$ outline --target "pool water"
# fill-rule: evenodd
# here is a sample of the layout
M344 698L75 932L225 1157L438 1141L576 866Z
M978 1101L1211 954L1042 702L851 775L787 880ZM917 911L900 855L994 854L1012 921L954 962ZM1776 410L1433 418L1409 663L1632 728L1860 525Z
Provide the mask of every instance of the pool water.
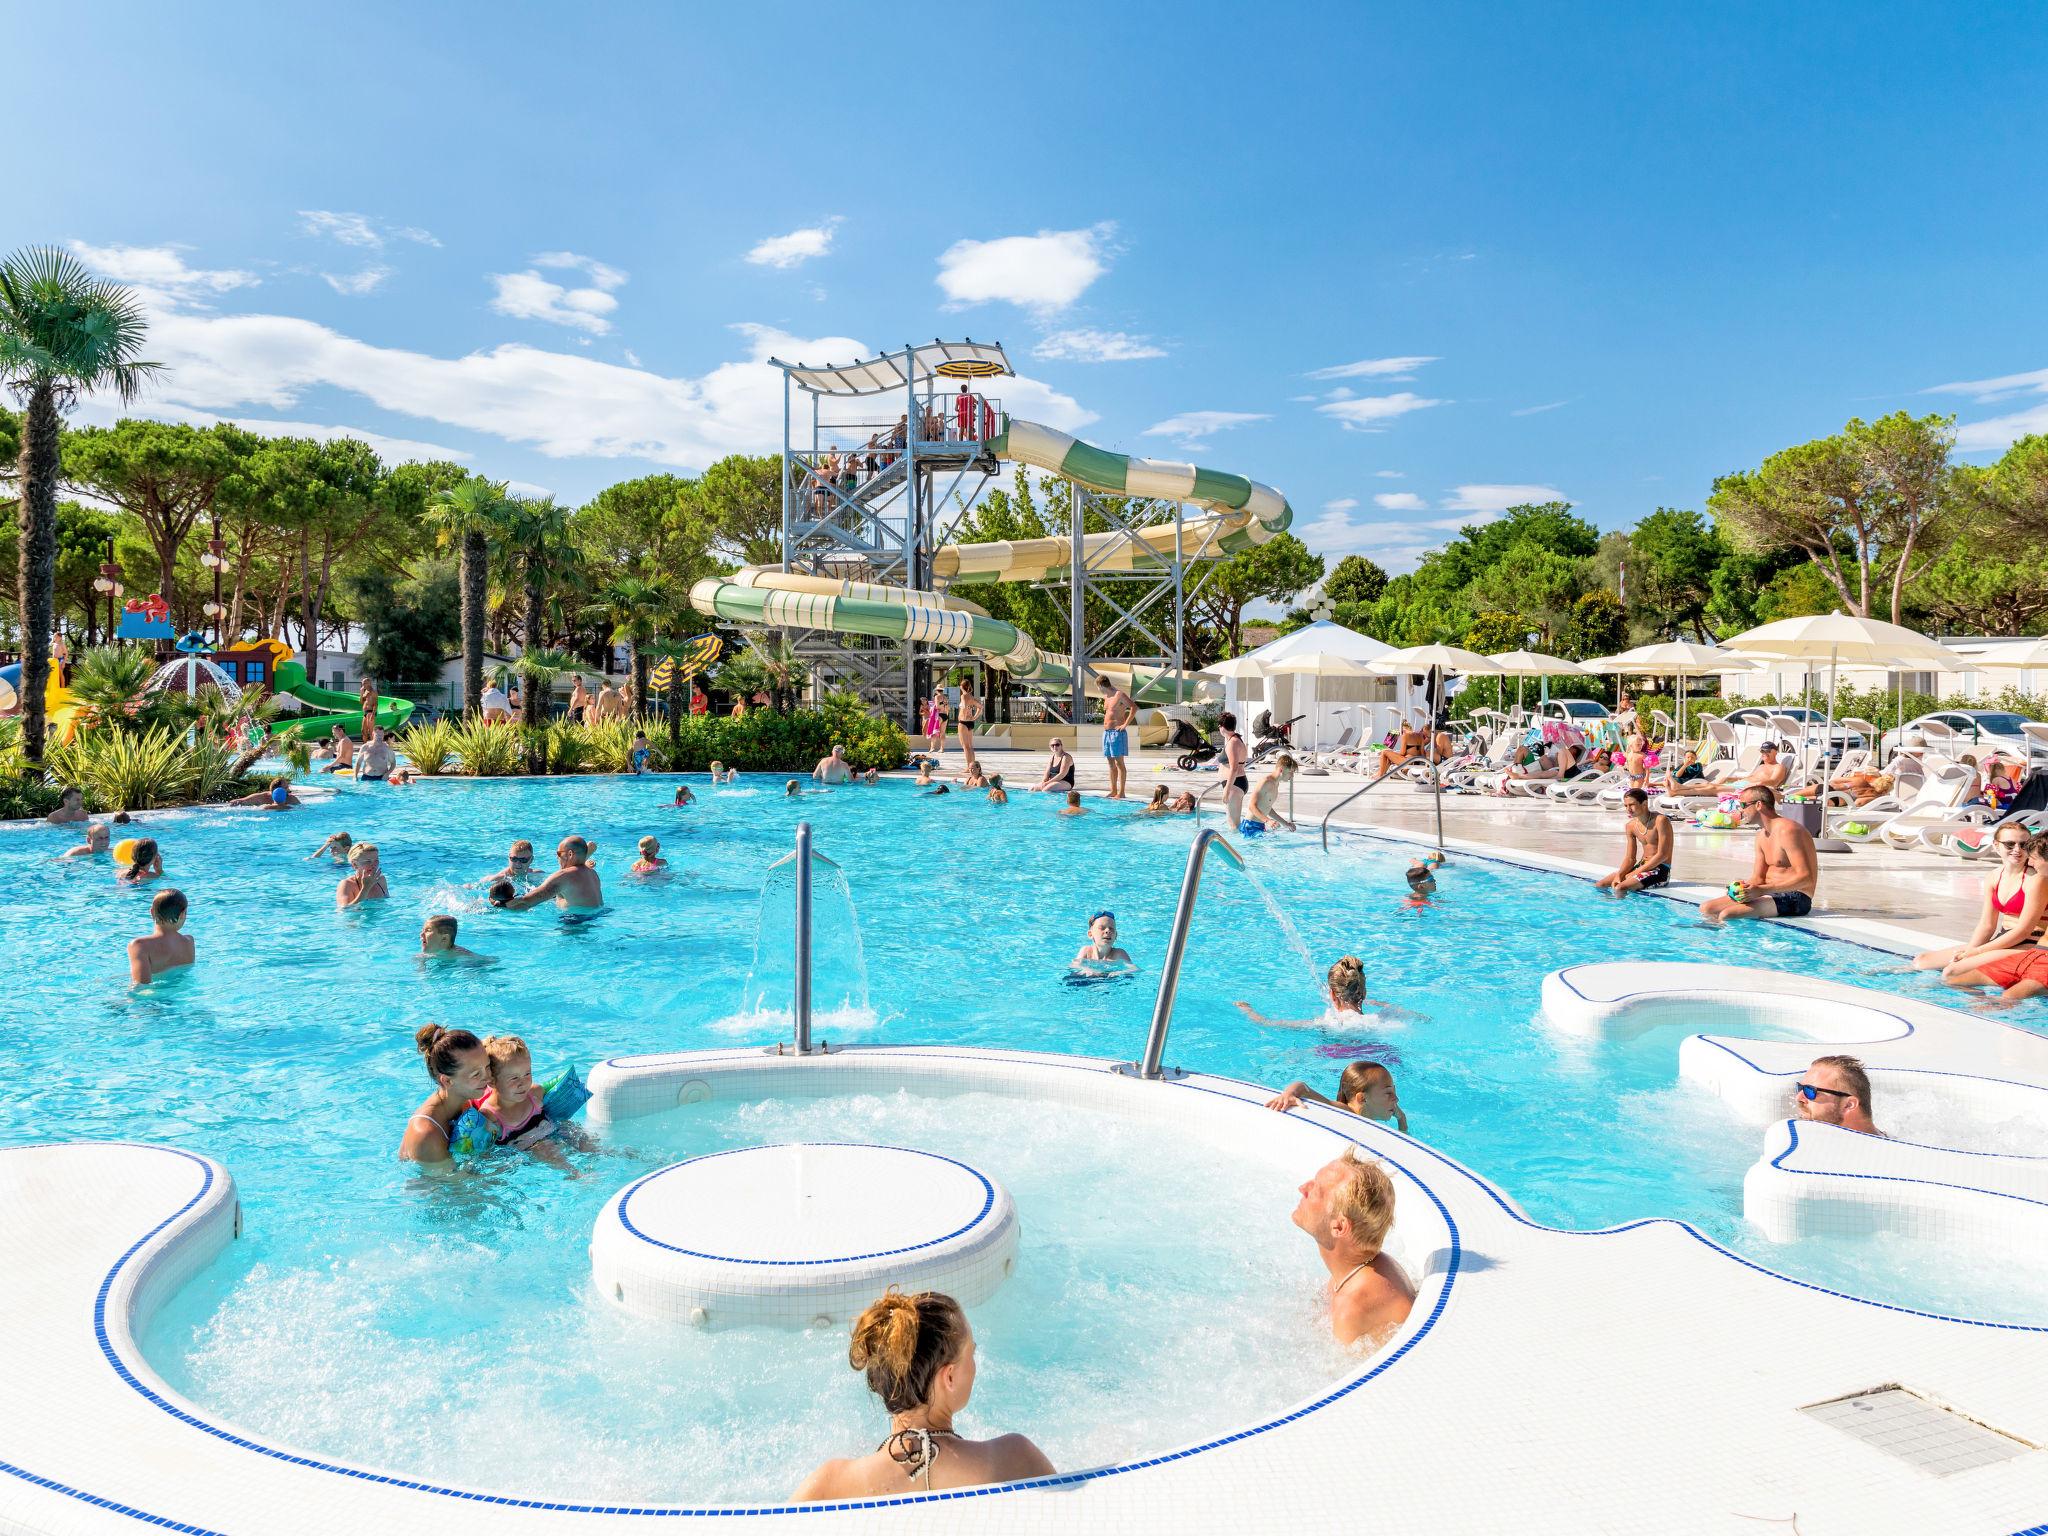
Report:
M178 1144L222 1159L241 1185L247 1236L151 1335L150 1357L191 1396L311 1445L390 1464L432 1455L450 1479L530 1488L613 1475L621 1496L779 1495L792 1467L845 1451L862 1402L838 1336L804 1342L784 1376L765 1345L709 1389L684 1354L613 1346L637 1327L591 1295L585 1249L597 1206L665 1147L634 1123L580 1181L534 1165L429 1188L393 1160L405 1119L429 1087L410 1037L428 1019L527 1038L541 1064L767 1039L788 1028L788 868L762 889L801 817L843 878L818 881L817 992L826 1037L1018 1047L1128 1058L1141 1048L1192 826L1097 802L1073 819L1039 797L922 796L904 783L783 797L779 778L714 789L697 776L698 805L673 809L673 780L438 781L403 790L345 785L330 800L282 815L195 809L152 821L171 883L187 892L200 965L146 988L128 987L122 945L146 929L150 888L119 889L106 861L53 861L77 829L0 831L0 919L10 983L0 1046L17 1104L0 1141L114 1137ZM1937 999L1940 985L1876 951L1759 923L1713 931L1677 901L1595 902L1586 883L1505 863L1454 857L1429 908L1404 905L1407 845L1356 836L1325 855L1313 839L1273 836L1245 844L1252 880L1212 859L1190 940L1168 1061L1276 1086L1300 1077L1329 1092L1346 1057L1368 1049L1393 1062L1412 1133L1497 1182L1535 1221L1576 1228L1672 1215L1784 1272L1906 1305L1994 1318L2048 1319L2040 1278L1975 1271L1906 1246L1767 1245L1741 1222L1741 1181L1763 1133L1675 1080L1678 1029L1597 1045L1557 1036L1537 1016L1543 974L1569 962L1650 957L1770 966ZM1260 1193L1218 1228L1241 1240L1264 1215L1277 1249L1301 1258L1270 1286L1224 1247L1196 1245L1214 1263L1169 1310L1151 1310L1158 1243L1126 1225L1081 1245L1056 1290L1061 1318L1100 1307L1104 1331L1060 1354L1028 1328L983 1331L984 1358L1016 1362L982 1388L986 1422L1029 1428L1067 1465L1168 1445L1273 1402L1274 1379L1233 1373L1205 1350L1087 1354L1123 1327L1154 1343L1205 1314L1253 1331L1296 1387L1344 1368L1259 1326L1302 1327L1286 1297L1314 1289L1315 1258L1285 1225L1292 1192ZM1016 1188L1029 1258L1053 1217L1024 1192L1085 1178L1033 1142L1029 1118L951 1119L891 1101L855 1116L880 1137L964 1149ZM608 906L590 918L489 911L479 885L521 835L547 851L571 830L596 838ZM341 828L380 845L393 899L349 912L332 906L338 868L306 857ZM1371 992L1407 1010L1363 1030L1320 1027L1322 967L1347 952L1364 958ZM1075 988L1066 969L1095 910L1113 908L1137 976ZM704 1122L712 1138L786 1139L818 1129L813 1108L766 1107L760 1121ZM443 911L489 966L420 962L419 921ZM651 881L626 876L638 837L658 835L672 872ZM524 1466L498 1466L499 1423L530 1398L534 1420L507 1434ZM1033 1296L1024 1261L996 1312ZM1237 1001L1306 1027L1260 1027L1232 1005ZM648 1466L648 1445L665 1424L671 1456ZM606 1389L621 1355L638 1388ZM1197 1208L1232 1179L1204 1173ZM1145 1410L1118 1388L1142 1378Z

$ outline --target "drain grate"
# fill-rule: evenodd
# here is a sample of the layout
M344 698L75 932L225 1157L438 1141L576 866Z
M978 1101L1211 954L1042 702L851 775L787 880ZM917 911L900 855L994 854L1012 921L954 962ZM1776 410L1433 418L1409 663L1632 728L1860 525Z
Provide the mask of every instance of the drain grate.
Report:
M1802 1413L1851 1435L1878 1450L1932 1475L1947 1476L2010 1459L2033 1448L2026 1443L1991 1429L1896 1386L1888 1386L1801 1408Z

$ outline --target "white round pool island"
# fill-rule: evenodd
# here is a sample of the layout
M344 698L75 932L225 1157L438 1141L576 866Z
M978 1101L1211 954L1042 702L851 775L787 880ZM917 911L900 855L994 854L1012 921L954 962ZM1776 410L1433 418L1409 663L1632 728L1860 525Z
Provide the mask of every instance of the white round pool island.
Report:
M993 1296L1013 1268L1020 1229L1014 1204L1002 1184L962 1161L917 1149L863 1144L789 1143L709 1154L665 1167L629 1185L603 1208L592 1232L593 1275L603 1294L632 1312L699 1326L767 1325L797 1328L845 1325L888 1287L944 1291L970 1307Z

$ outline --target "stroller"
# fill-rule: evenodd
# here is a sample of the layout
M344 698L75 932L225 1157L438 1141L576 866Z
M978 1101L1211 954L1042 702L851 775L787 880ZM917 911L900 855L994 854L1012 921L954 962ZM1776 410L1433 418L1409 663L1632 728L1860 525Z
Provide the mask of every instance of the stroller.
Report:
M1183 772L1194 771L1200 765L1217 756L1217 748L1205 738L1191 719L1180 714L1169 714L1171 728L1167 745L1181 754L1176 759L1176 767Z
M1291 726L1306 716L1297 715L1284 722L1274 722L1270 712L1263 709L1254 721L1254 743L1247 763L1256 764L1292 747L1290 736Z

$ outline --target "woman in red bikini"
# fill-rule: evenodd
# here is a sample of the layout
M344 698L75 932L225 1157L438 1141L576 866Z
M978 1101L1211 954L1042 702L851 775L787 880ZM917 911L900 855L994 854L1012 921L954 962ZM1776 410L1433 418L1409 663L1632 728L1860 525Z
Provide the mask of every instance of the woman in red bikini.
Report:
M1915 969L1940 969L1945 983L1958 987L1996 986L2008 993L2024 982L2031 983L2021 998L2048 988L2048 952L2039 948L2048 914L2048 838L2034 836L2015 824L1999 828L1995 840L2000 863L1999 871L1985 883L1983 908L1976 928L1967 944L1916 956Z

